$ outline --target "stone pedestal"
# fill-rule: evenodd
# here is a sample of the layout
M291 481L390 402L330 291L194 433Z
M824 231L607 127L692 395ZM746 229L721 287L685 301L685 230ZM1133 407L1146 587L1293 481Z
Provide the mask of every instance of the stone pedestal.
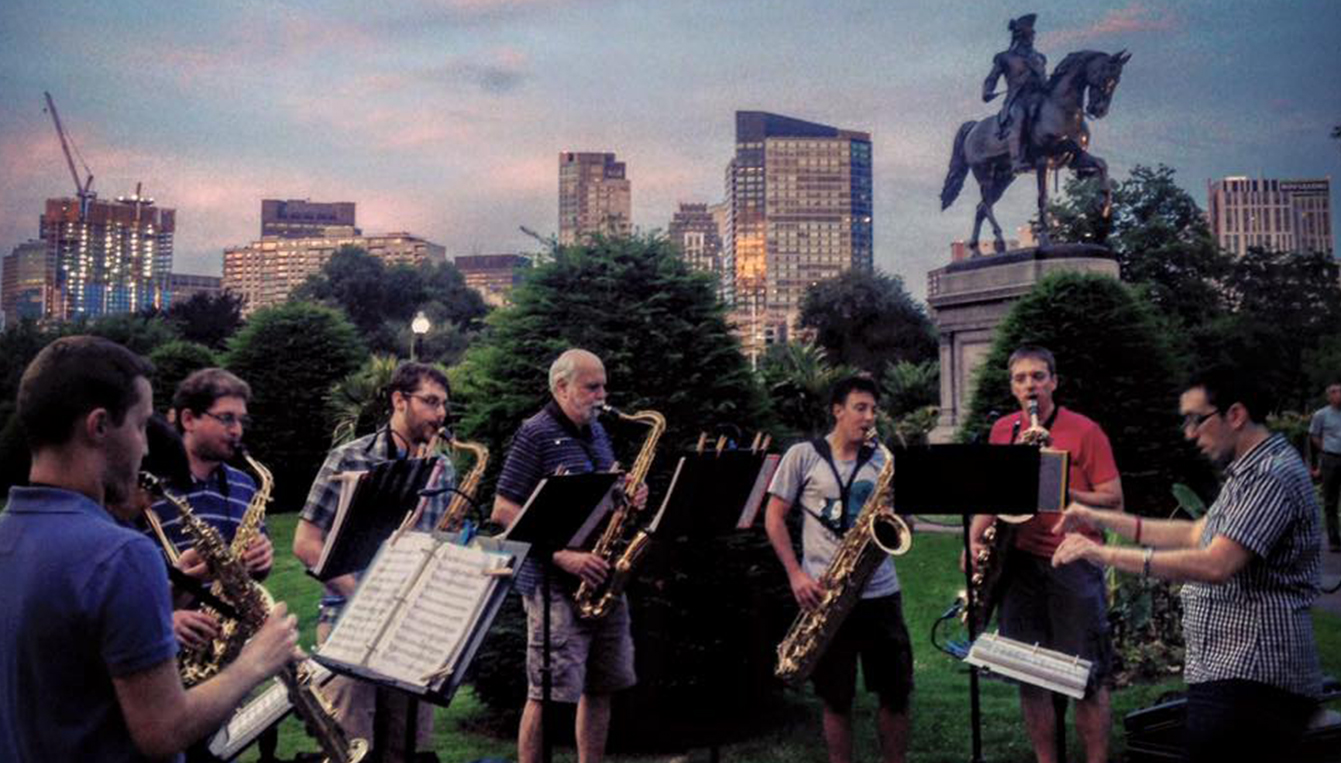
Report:
M962 419L972 394L972 376L989 351L995 329L1016 300L1026 293L1045 275L1059 270L1119 276L1119 267L1111 251L1105 247L1089 244L1066 244L1013 250L999 255L986 255L954 263L928 273L927 301L939 333L940 367L940 420L929 436L932 443L949 442Z

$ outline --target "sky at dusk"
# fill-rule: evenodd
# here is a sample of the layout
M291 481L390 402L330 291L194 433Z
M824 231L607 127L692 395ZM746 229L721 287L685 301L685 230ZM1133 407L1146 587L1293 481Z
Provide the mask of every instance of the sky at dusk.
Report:
M1326 0L1077 3L913 2L822 0L454 0L210 2L7 0L0 4L0 251L35 237L44 199L74 192L41 92L50 90L103 198L130 194L141 181L146 194L177 210L176 271L218 275L224 249L256 238L262 197L355 202L364 233L407 230L445 245L449 255L535 250L522 225L548 235L557 230L557 158L560 151L615 151L628 166L636 227L663 230L679 201L721 201L725 166L733 152L735 110L761 110L871 133L873 144L876 266L903 277L913 295L924 297L926 270L948 263L950 240L968 238L976 190L971 181L957 204L942 214L937 199L958 124L996 112L978 97L993 54L1009 44L1008 19L1030 11L1039 13L1037 47L1054 66L1071 50L1128 50L1132 54L1108 117L1091 124L1093 149L1121 179L1134 164L1169 164L1180 182L1204 207L1207 179L1233 175L1341 178L1341 143L1328 137L1341 116L1341 2ZM997 208L1008 232L1029 219L1033 183L1021 178Z

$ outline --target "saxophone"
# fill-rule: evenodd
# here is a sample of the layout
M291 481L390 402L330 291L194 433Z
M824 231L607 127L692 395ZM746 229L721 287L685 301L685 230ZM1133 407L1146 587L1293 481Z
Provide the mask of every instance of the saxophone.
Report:
M1033 515L998 515L982 534L983 548L973 558L973 573L970 578L973 607L964 612L965 621L969 624L971 633L982 633L987 627L1003 593L1001 584L1005 566L1005 559L1014 538L1016 526L1030 519ZM1046 448L1051 442L1050 432L1040 424L1038 402L1034 397L1027 400L1027 409L1030 419L1030 426L1018 435L1018 443Z
M644 482L654 457L657 444L666 427L665 417L657 411L647 410L626 414L609 406L602 406L603 410L614 414L624 420L644 423L651 427L619 495L619 504L601 536L590 551L609 563L611 568L605 583L600 586L592 586L584 581L579 586L574 596L578 614L585 619L597 619L606 615L622 593L631 575L633 568L649 547L651 536L646 530L633 528L633 497Z
M239 612L235 634L246 634L236 637L236 651L263 626L273 605L273 599L251 577L244 564L223 540L217 529L195 516L188 502L183 498L168 492L163 482L149 472L140 472L140 483L142 488L173 503L179 511L184 529L194 540L196 549L216 579L215 585ZM348 740L325 699L313 688L307 668L289 663L280 671L278 678L285 685L294 709L314 735L327 757L327 763L358 763L367 753L367 742L361 739ZM229 661L237 656L233 651ZM221 668L216 664L215 673Z
M254 631L237 620L223 616L208 606L202 606L201 610L214 616L219 623L220 635L211 642L199 648L182 648L179 665L184 685L193 686L213 676L224 666L232 662ZM260 482L250 501L232 541L228 546L229 554L240 561L246 549L259 533L273 487L273 477L270 471L249 455L244 447L240 453L259 478ZM176 500L158 491L176 505L183 518L184 526L196 541L197 551L204 555L204 550L200 548L200 532L190 532L190 524L185 518L191 509L183 497ZM232 603L232 596L222 581L216 579L209 590L216 596ZM274 602L267 590L257 584L258 593L266 599L267 611Z
M488 447L480 443L461 440L451 435L447 444L455 451L472 453L475 460L470 470L458 486L435 530L454 532L460 530L466 519L467 514L474 502L475 495L489 459Z
M907 524L888 507L892 503L894 470L893 457L883 444L877 443L885 461L876 479L875 486L852 527L847 531L830 563L818 581L824 592L820 605L811 611L802 610L777 648L778 660L774 674L789 685L798 686L809 677L823 653L858 600L866 583L887 555L903 555L911 548L912 536Z

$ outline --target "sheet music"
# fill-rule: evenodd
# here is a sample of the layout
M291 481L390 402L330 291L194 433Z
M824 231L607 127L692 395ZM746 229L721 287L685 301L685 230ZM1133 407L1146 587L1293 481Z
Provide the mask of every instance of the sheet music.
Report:
M428 686L430 676L446 668L454 668L456 659L482 607L499 580L484 571L507 565L509 556L443 542L434 554L434 559L429 571L421 575L407 597L407 605L397 612L374 654L367 662L368 667L393 679L417 686Z
M319 649L323 656L351 664L364 664L385 628L388 618L406 596L437 543L430 533L408 532L383 546L380 558L363 577L356 595L349 600L336 627Z

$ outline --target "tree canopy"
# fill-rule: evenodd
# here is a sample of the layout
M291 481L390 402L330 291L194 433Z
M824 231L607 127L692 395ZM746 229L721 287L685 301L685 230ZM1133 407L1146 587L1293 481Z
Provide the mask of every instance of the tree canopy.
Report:
M185 300L171 304L166 312L167 319L176 324L183 339L205 346L213 350L222 350L227 339L234 334L243 323L242 312L244 297L223 290L217 293L197 293Z
M938 349L935 331L924 307L913 300L904 287L902 279L882 272L851 269L834 278L821 281L808 289L802 301L800 326L816 330L816 342L826 350L830 362L850 366L877 374L883 372L886 363L910 362L917 363L934 358Z

